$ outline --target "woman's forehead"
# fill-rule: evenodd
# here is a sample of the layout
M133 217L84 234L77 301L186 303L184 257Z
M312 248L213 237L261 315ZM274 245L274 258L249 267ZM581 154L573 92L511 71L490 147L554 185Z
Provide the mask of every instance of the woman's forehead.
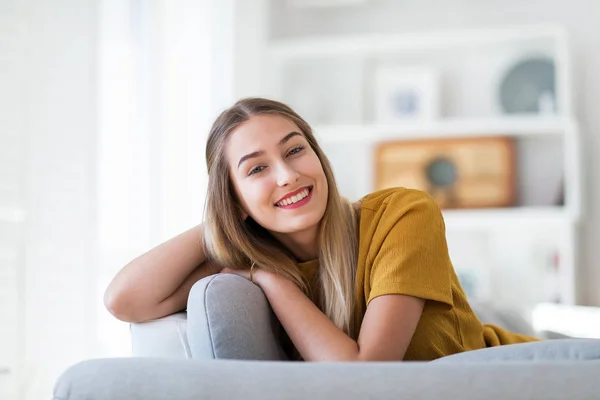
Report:
M229 159L238 156L242 153L247 153L257 151L264 151L281 144L282 140L294 132L298 133L303 137L302 131L294 123L283 117L276 115L262 115L253 117L239 126L230 134L226 144L226 154Z
M236 136L238 140L262 138L266 140L277 140L279 135L284 135L292 131L300 131L296 124L286 118L279 115L270 115L259 115L253 116L235 129L232 133L230 139Z

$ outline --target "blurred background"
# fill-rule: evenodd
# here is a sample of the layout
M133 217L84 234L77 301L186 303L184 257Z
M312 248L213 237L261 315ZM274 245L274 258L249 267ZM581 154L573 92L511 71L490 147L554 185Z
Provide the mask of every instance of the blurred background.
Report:
M57 376L69 365L93 357L126 356L130 353L129 326L112 318L102 305L102 295L112 276L131 259L202 220L206 180L204 149L209 127L218 113L242 96L266 96L288 103L310 123L333 164L342 194L354 200L375 189L403 185L428 190L444 210L451 258L470 300L512 309L536 327L586 337L600 337L600 324L595 306L600 306L600 209L600 161L592 155L600 152L600 76L600 33L597 28L600 3L583 0L172 0L0 0L0 399L47 399Z

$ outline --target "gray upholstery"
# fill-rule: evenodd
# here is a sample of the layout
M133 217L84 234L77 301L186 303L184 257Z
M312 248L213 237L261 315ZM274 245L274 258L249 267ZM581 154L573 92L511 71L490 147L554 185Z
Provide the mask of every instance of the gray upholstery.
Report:
M219 274L204 278L193 286L189 295L187 313L188 317L187 330L187 337L192 358L197 359L277 360L285 360L286 356L279 344L280 325L261 289L243 277L231 274Z
M87 361L73 366L63 374L55 389L55 400L75 399L80 400L144 400L173 399L186 400L225 399L263 400L296 399L324 400L407 399L484 399L488 400L523 399L568 399L572 400L597 398L600 391L600 362L590 361L580 362L474 363L461 365L422 363L315 363L219 360L215 361L202 361L178 359L126 358Z
M600 340L594 339L558 339L530 343L526 343L493 347L479 350L460 353L449 356L433 361L435 363L451 363L494 362L537 361L578 360L578 361L589 360L600 360Z

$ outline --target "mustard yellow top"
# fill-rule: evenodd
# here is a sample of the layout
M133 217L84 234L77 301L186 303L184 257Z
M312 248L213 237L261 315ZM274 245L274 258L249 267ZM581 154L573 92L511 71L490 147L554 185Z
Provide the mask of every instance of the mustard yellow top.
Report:
M356 306L356 319L360 324L370 300L381 295L401 294L425 299L425 306L415 332L403 360L431 360L459 352L500 345L534 341L538 339L506 331L496 326L482 324L472 310L460 285L449 256L445 233L445 226L441 212L436 202L426 192L402 188L393 188L375 192L364 197L361 201L358 263L355 288ZM309 279L314 277L319 262L315 261L299 264L299 268Z

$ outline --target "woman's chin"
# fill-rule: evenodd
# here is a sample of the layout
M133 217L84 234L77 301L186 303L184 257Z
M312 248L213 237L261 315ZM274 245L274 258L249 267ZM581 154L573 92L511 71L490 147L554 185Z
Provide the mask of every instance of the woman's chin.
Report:
M275 227L271 230L282 234L292 234L305 232L310 231L316 231L320 218L313 218L309 216L305 216L295 221L288 221Z

